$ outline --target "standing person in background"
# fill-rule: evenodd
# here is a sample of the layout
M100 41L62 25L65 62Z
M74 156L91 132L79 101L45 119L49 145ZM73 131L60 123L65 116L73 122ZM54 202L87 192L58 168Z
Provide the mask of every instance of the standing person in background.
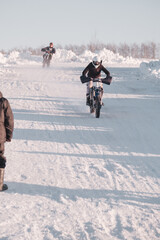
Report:
M8 189L8 187L5 183L4 185L4 172L6 165L6 159L4 156L4 144L7 140L7 142L11 142L12 136L13 135L14 121L13 115L9 102L6 98L5 99L0 91L0 191L3 191Z

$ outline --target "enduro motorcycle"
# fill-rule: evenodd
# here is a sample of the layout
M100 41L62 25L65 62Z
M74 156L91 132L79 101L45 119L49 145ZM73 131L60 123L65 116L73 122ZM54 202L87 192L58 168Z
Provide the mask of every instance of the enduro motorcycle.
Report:
M103 87L101 79L93 79L91 82L91 84L94 86L90 87L90 113L95 113L95 117L98 118L100 117L100 110L102 106L102 99L103 91ZM96 84L96 85L93 84L97 83Z
M48 68L50 65L51 57L50 59L50 55L47 51L43 56L43 66L44 68L46 64Z
M90 94L89 92L90 98L89 105L90 109L90 113L95 113L95 117L98 118L100 117L100 112L101 108L103 105L102 99L103 93L103 83L109 85L111 84L112 78L113 77L99 78L91 78L83 76L80 77L82 83L90 82Z

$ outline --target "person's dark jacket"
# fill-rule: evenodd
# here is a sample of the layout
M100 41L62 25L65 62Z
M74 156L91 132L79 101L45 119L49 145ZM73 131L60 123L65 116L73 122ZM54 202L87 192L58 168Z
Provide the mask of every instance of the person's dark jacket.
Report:
M110 76L110 72L101 64L96 68L92 62L88 64L88 65L84 70L82 74L84 76L86 76L87 73L87 76L93 78L97 78L101 76L101 71L102 71L108 76L106 77Z
M44 52L49 52L49 54L55 54L56 52L55 48L53 47L47 46L49 47L42 48L41 51Z
M0 143L6 142L7 141L11 141L13 133L14 125L14 119L13 115L9 102L6 98L5 99L0 91Z

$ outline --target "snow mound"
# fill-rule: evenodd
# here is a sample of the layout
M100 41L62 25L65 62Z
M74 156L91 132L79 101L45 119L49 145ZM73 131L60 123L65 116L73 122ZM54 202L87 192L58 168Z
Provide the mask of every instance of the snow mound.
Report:
M126 58L118 54L119 53L116 54L111 51L105 48L95 53L94 53L88 50L86 50L80 55L76 55L73 51L64 49L56 49L56 53L53 57L53 61L58 62L87 62L85 63L92 61L93 57L97 54L102 60L102 61L107 63L108 64L137 65L138 65L142 62L139 59L135 59L131 57ZM41 56L35 56L30 53L31 52L25 52L13 51L8 54L4 54L0 53L0 64L38 64L42 62L42 58L43 52Z
M140 70L143 75L147 77L150 76L157 78L160 78L160 61L152 61L148 62L142 62L140 65Z
M131 64L135 65L140 64L140 60L139 59L135 59L131 57L126 57L126 58L122 56L118 53L116 53L116 54L111 51L106 49L105 47L103 50L99 51L98 55L103 61L108 63L111 64L119 63L122 64L126 64L131 65Z
M33 63L35 64L43 61L40 59L43 57L38 56L34 56L29 52L27 52L13 51L8 54L4 54L0 53L0 64L2 65L6 64L4 65L12 64L10 65L15 64L33 64Z
M5 64L6 62L6 58L0 51L0 64Z
M72 62L79 61L78 55L77 57L76 55L73 51L69 50L61 49L57 49L56 52L55 56L54 54L54 59L59 62Z
M92 61L93 57L96 55L100 57L100 60L101 58L103 62L107 62L109 64L119 64L138 65L142 62L138 59L135 59L131 57L128 57L126 58L118 54L116 54L111 51L105 48L95 53L94 53L88 50L86 50L80 55L76 55L73 51L69 50L61 49L57 49L54 59L59 62L88 62Z

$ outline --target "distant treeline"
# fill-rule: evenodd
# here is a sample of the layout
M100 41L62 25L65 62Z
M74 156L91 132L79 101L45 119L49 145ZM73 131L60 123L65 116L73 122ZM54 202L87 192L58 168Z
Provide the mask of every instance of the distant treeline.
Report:
M116 54L117 53L118 53L124 57L130 56L134 58L147 58L151 59L160 58L160 44L156 44L153 42L148 42L150 43L135 44L137 43L130 44L122 43L118 45L116 44L93 43L88 44L87 46L83 45L79 46L75 45L69 45L65 46L65 49L70 50L71 50L77 54L79 55L80 54L85 50L89 50L92 52L96 52L105 48L111 51Z
M160 58L160 43L156 44L158 43L151 42L138 44L137 43L129 44L126 43L114 44L111 43L107 44L97 42L95 43L92 42L86 45L72 45L74 44L67 45L63 47L59 44L56 45L55 48L64 49L73 51L76 55L80 55L81 54L86 50L88 50L95 53L105 48L111 51L116 54L117 53L118 53L124 57L131 56L129 57L138 58L146 58L151 59ZM23 49L23 51L29 51L34 55L40 55L42 54L41 49L41 47L37 48L33 48L29 47L30 48ZM21 49L16 48L11 50L18 50L22 51L22 49ZM1 52L4 52L2 49Z

